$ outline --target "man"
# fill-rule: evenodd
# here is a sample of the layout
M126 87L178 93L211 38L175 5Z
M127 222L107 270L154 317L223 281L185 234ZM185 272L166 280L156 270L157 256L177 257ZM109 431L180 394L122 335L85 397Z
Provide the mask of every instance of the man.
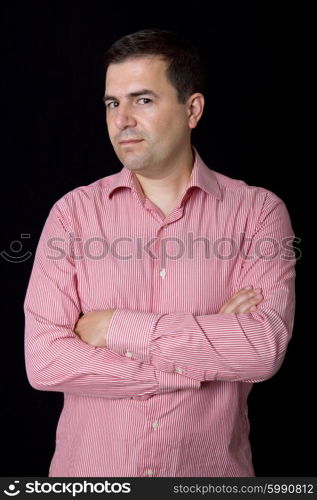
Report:
M38 390L64 391L64 405L57 428L55 453L49 471L49 476L175 477L254 476L249 438L247 399L253 383L271 378L282 364L293 327L295 301L294 297L295 259L290 249L294 234L285 204L273 192L225 176L209 169L191 144L191 131L197 126L204 109L202 68L196 50L172 33L155 29L142 31L123 37L110 48L106 57L105 105L109 138L123 167L120 172L69 192L54 204L46 221L38 246L25 301L26 333L25 342L27 374L31 385Z

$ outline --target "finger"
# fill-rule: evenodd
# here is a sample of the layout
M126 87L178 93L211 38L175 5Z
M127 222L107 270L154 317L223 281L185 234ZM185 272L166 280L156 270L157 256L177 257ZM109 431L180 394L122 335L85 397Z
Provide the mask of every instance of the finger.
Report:
M254 288L253 285L249 285L241 289L233 295L231 297L229 300L230 300L240 295L242 295L248 292L253 293L259 293L263 290L260 288Z
M237 314L246 313L250 311L251 309L252 308L257 306L253 303L245 303L241 305L240 305L238 309L235 311Z
M254 290L252 285L248 285L240 290L232 296L229 299L221 308L219 312L219 313L228 312L238 312L236 309L237 306L248 300L261 292L262 288L255 288Z
M227 302L228 306L232 309L232 307L235 308L247 301L251 300L254 298L255 294L254 290L245 290L234 296L228 300L230 301Z
M257 297L253 297L241 304L237 307L235 312L240 313L250 312L251 308L255 307L262 301L263 297L261 296L255 296Z
M220 313L226 312L227 313L237 313L244 312L255 304L259 303L263 299L262 295L258 293L254 294L254 292L245 292L242 294L232 299L222 306Z
M249 285L241 289L233 295L231 296L229 300L230 300L246 292L251 291L252 291L253 287L252 285Z

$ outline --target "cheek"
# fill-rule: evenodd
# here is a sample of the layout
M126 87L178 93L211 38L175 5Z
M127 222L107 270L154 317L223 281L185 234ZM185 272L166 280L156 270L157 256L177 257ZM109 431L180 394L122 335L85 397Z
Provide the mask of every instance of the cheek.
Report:
M112 136L114 135L115 131L114 119L110 117L110 116L107 112L106 119L106 124L108 131L109 135Z
M160 126L161 137L164 138L164 142L169 143L174 143L179 139L183 137L186 130L186 125L183 120L178 117L173 117L169 116L169 119L161 123Z
M111 135L113 129L112 122L109 118L106 121L107 128L110 135Z
M174 120L170 113L166 113L159 116L154 116L150 119L144 122L144 130L147 131L154 136L160 141L160 137L164 142L168 142L171 135L174 135L179 128L179 126L176 120Z
M116 132L113 127L110 126L112 125L108 125L107 130L108 130L108 134L111 142L114 143L115 134Z

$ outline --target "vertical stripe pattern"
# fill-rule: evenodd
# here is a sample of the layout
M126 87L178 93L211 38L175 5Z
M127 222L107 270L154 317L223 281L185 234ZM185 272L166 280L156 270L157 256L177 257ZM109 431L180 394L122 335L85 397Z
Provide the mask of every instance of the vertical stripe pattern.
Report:
M272 192L223 175L208 168L194 147L195 160L186 191L180 203L166 216L143 193L132 172L125 167L119 172L68 192L51 208L40 237L24 303L25 321L25 358L29 383L37 390L64 392L64 405L57 426L55 452L50 465L49 476L92 477L205 477L254 476L249 438L247 399L253 384L272 377L281 366L292 334L295 306L295 258L292 246L294 235L287 209L283 201ZM95 347L82 342L73 331L80 313L110 308L115 309L107 333L107 347ZM220 307L235 293L247 284L262 289L263 299L254 312L219 314Z

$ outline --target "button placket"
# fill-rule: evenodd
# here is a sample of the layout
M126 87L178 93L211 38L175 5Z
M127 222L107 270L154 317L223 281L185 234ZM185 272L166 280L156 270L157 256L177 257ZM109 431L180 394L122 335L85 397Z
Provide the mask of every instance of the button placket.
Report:
M184 372L184 369L180 367L178 367L174 370L178 373L181 374Z
M153 421L155 422L152 422L152 427L153 429L157 429L158 425L159 425L157 421Z
M159 267L159 274L162 279L165 279L166 277L167 272L166 265L166 257L164 254L162 257L161 252L162 247L161 244L162 239L161 237L163 229L165 228L167 224L165 223L164 222L161 226L158 239L158 247Z
M148 431L147 435L148 437L144 445L143 451L144 453L144 457L149 457L148 449L156 449L161 438L159 430L161 425L161 400L160 396L151 398L148 402L145 409L146 427ZM159 470L161 466L160 459L161 461L161 457L156 455L151 461L147 462L146 458L143 464L145 467L148 466L148 470L153 471L145 474L148 476L155 476L159 475Z
M163 278L165 278L166 274L166 268L162 268L160 271L160 276Z

